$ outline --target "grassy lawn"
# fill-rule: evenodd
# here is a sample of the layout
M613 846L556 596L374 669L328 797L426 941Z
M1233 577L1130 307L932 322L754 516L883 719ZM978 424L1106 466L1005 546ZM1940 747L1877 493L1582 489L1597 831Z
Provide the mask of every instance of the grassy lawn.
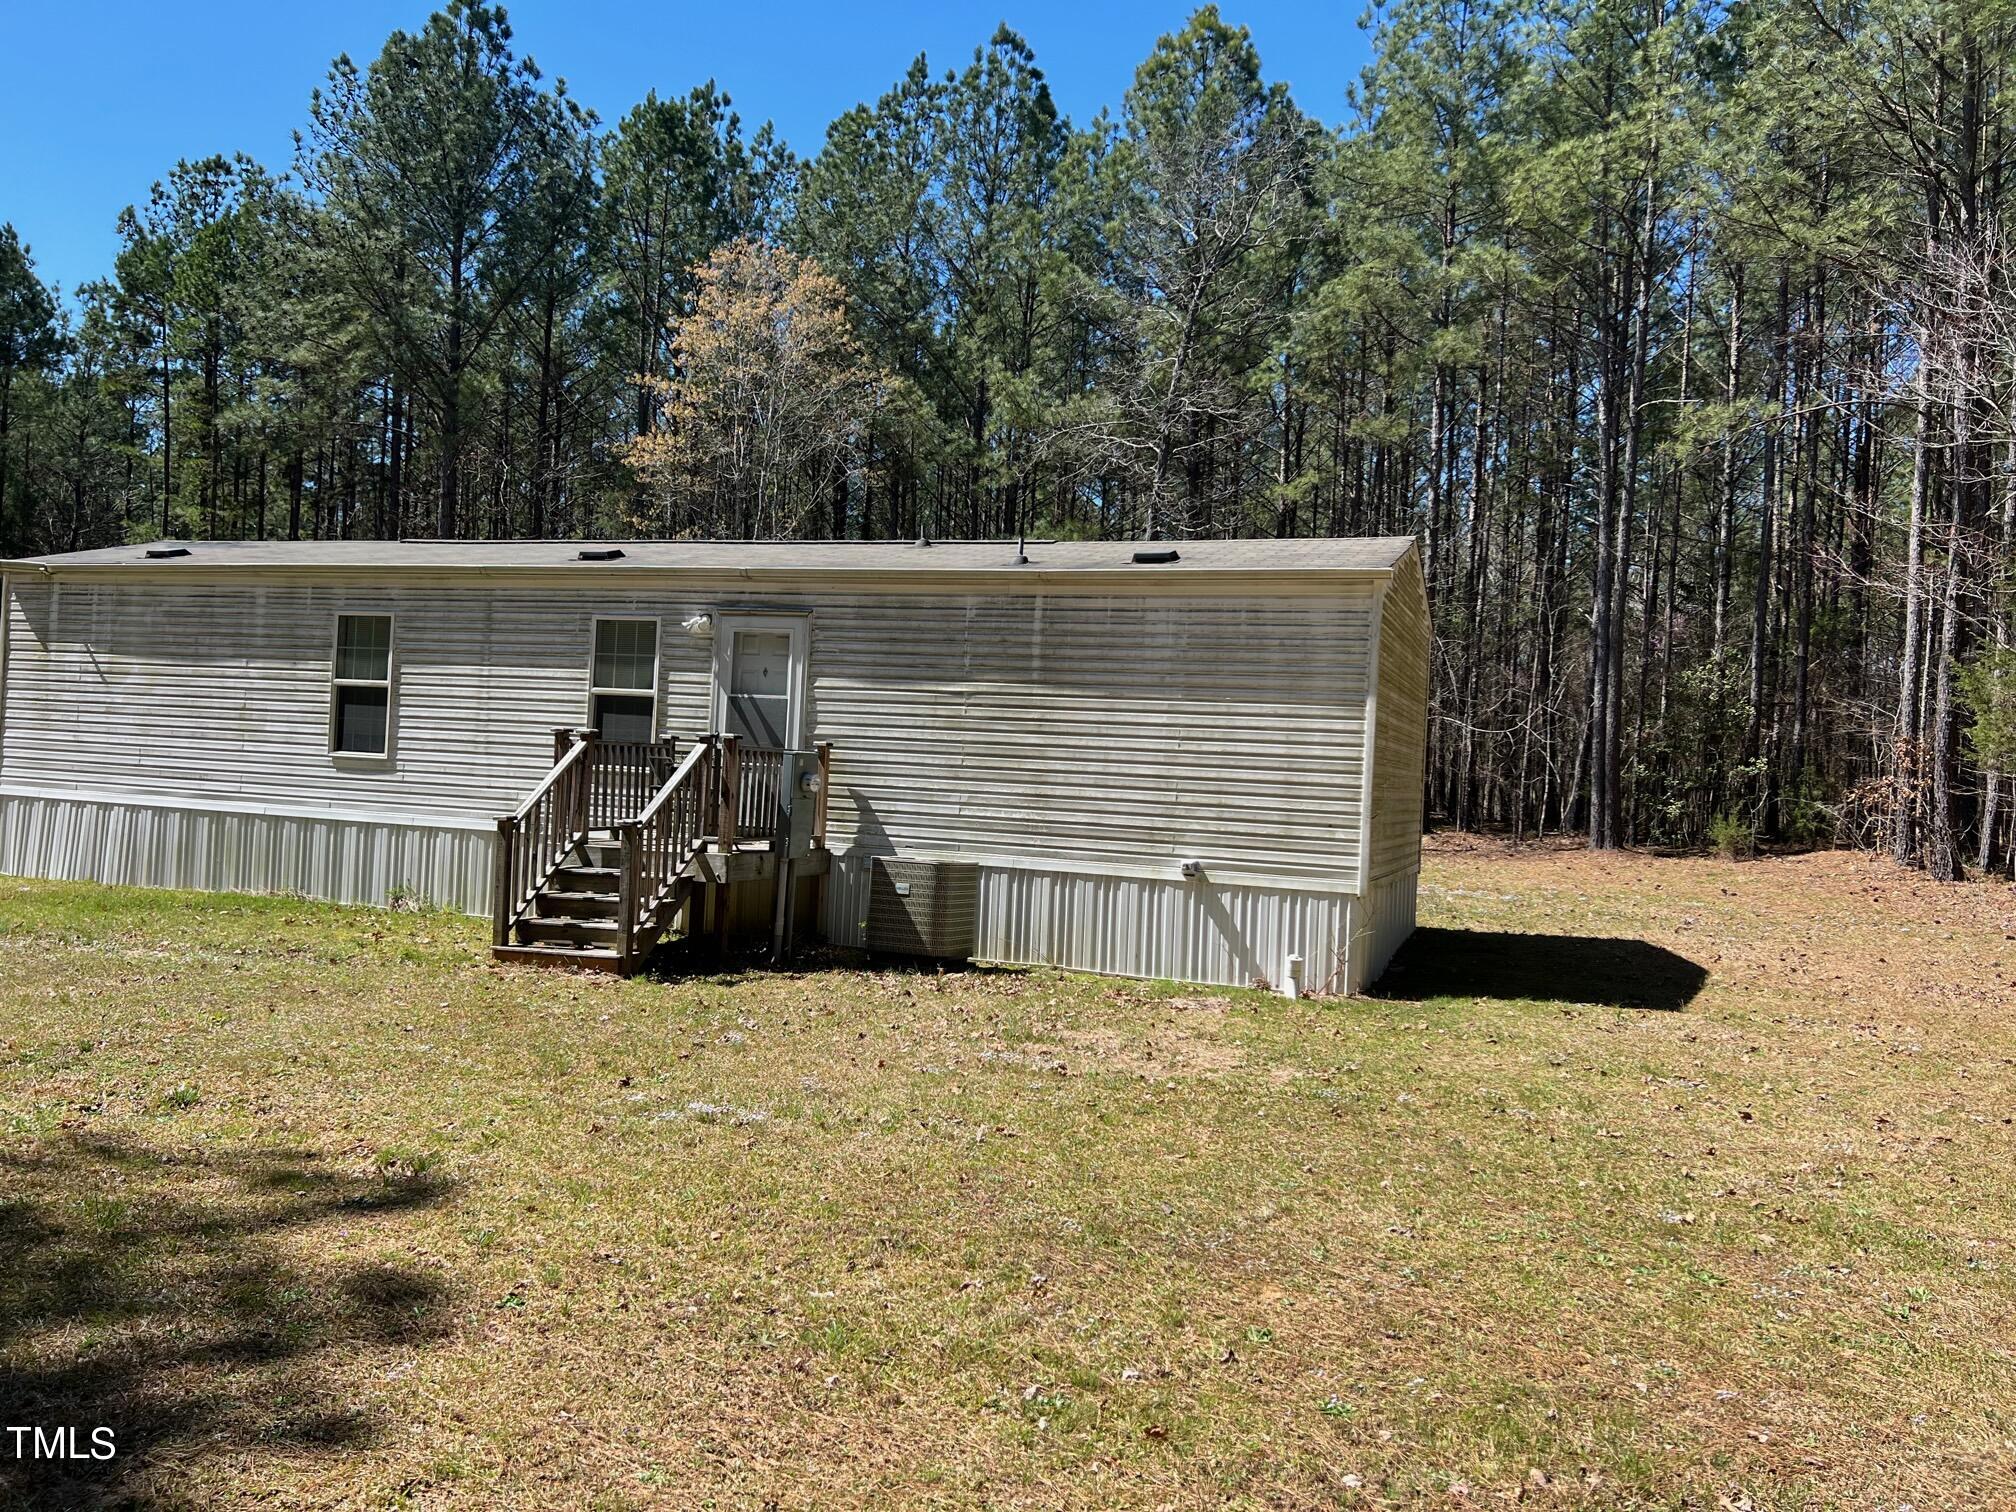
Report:
M625 983L489 965L479 924L454 918L0 880L0 1407L6 1422L113 1427L120 1454L61 1480L0 1454L0 1503L409 1507L1314 1507L1413 1503L1693 1507L1976 1506L2016 1497L2016 893L1993 884L1946 891L1842 854L1734 864L1443 844L1430 853L1421 934L1375 999L1324 1003L1050 974L829 971Z

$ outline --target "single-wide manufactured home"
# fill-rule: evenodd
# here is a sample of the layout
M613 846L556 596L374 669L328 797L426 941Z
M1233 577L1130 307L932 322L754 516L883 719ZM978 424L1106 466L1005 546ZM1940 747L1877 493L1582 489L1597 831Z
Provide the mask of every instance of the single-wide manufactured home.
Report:
M1373 980L1414 925L1430 637L1418 552L1409 538L1155 543L232 542L120 547L6 562L0 667L0 872L379 902L403 893L492 918L499 954L629 969L665 933L794 927L845 945L1280 990L1353 991Z

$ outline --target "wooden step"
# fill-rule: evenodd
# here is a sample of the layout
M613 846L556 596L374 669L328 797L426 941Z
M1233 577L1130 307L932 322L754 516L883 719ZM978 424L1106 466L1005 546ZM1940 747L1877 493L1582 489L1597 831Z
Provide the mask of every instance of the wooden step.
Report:
M602 946L613 949L620 937L619 923L613 919L550 917L533 914L518 921L516 931L519 942L527 944L561 944L581 946Z
M542 891L559 892L616 893L620 885L620 868L582 865L570 865L556 869Z
M564 966L582 970L615 973L621 968L617 954L614 949L519 944L492 947L492 956L496 960L518 964Z
M614 919L618 915L621 904L620 894L613 892L546 890L538 895L534 912L543 917L599 918Z

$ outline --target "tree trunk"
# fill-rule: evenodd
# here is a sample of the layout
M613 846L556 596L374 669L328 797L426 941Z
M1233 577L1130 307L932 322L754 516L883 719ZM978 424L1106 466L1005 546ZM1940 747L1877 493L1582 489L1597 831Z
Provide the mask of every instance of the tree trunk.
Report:
M1626 420L1614 542L1618 555L1609 602L1612 622L1606 648L1611 662L1606 679L1607 704L1602 733L1607 742L1602 792L1591 795L1603 808L1608 848L1623 844L1622 751L1624 664L1633 529L1643 427L1644 395L1649 346L1650 310L1656 246L1656 171L1659 152L1655 143L1643 182L1645 199L1640 237L1634 251L1635 283Z
M1743 329L1742 325L1743 271L1740 265L1732 269L1727 358L1723 400L1730 410L1729 430L1721 449L1715 560L1712 656L1719 673L1726 654L1728 620L1731 603L1738 483L1733 412L1741 390ZM1721 696L1721 681L1718 677L1714 695L1719 713Z
M1921 329L1915 390L1912 475L1910 481L1906 543L1904 606L1896 732L1893 750L1893 768L1896 787L1892 842L1893 857L1899 864L1915 866L1921 863L1918 820L1922 738L1919 716L1924 601L1923 540L1930 477L1931 431L1931 401L1925 351L1925 332Z

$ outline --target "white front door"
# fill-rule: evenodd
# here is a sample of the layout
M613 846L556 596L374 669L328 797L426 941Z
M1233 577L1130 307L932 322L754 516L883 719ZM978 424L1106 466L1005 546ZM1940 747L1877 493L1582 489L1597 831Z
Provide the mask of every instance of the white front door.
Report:
M746 745L767 749L803 749L808 738L806 705L808 625L804 616L747 614L725 614L718 617L715 640L715 723L723 733L736 735Z

